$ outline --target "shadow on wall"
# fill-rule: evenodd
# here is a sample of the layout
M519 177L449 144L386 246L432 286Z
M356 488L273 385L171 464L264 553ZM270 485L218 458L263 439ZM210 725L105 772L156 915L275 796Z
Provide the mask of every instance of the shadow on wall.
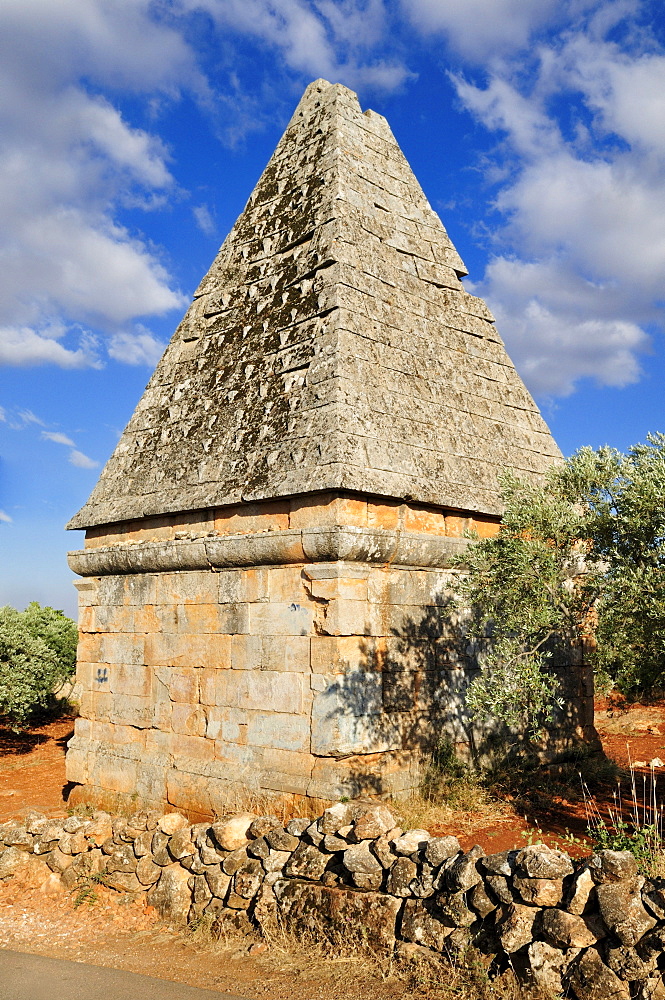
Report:
M392 628L390 637L361 639L359 661L348 665L345 672L335 674L326 691L315 700L313 715L313 753L323 752L340 760L348 759L348 776L341 793L350 797L365 794L380 795L406 793L420 783L423 768L443 741L452 743L459 757L478 763L496 760L497 753L504 757L507 747L519 744L515 734L498 724L483 724L473 719L465 704L468 687L480 670L478 644L468 638L469 616L463 613L453 595L438 595L436 604L417 614L406 615L400 628ZM588 739L584 705L589 672L572 651L556 648L549 668L558 676L562 703L537 750L545 757L558 755Z

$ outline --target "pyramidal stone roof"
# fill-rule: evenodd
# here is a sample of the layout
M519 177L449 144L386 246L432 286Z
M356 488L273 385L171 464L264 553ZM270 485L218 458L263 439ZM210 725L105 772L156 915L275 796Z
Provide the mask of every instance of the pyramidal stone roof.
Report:
M384 117L371 111L362 112L354 92L319 79L309 86L247 204L200 285L88 502L67 526L78 528L156 515L328 490L347 490L491 514L502 513L496 478L507 467L527 476L539 475L561 454L507 354L486 304L466 292L459 278L467 273L441 222L429 204Z

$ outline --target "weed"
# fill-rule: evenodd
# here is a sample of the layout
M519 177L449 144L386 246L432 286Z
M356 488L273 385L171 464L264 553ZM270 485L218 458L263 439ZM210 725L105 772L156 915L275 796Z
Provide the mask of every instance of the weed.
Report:
M97 887L102 886L107 888L111 888L110 879L110 874L104 870L100 872L86 873L78 877L76 885L72 891L76 893L73 900L73 907L76 909L84 903L92 905L97 902L98 897L96 891Z
M641 871L648 876L662 875L665 870L664 807L658 803L657 780L654 761L651 765L649 776L641 774L643 788L639 789L639 779L630 756L630 748L628 744L630 784L630 794L627 800L623 800L620 781L613 793L613 805L608 807L606 819L601 813L584 779L580 776L584 800L588 833L596 849L606 849L628 851L634 856Z

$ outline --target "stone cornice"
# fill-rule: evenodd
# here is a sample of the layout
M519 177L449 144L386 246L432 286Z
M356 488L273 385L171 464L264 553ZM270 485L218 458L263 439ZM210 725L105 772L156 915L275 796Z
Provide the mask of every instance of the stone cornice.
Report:
M389 564L401 566L443 568L450 567L469 544L468 539L394 530L336 526L276 531L153 542L146 541L120 544L70 552L68 558L69 567L80 576L96 576L181 570L219 569L236 567L336 561L340 560L374 564Z

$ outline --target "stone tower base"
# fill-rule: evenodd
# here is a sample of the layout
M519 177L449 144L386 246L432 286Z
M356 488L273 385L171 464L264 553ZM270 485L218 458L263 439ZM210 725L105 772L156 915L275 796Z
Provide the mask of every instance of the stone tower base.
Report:
M67 752L67 779L80 785L78 797L100 800L124 796L145 804L167 804L201 815L221 812L238 791L335 799L360 795L401 796L419 783L422 759L444 735L459 745L470 740L463 694L474 669L466 654L451 601L458 572L451 564L468 542L461 536L468 526L485 535L496 530L496 520L423 507L333 494L128 523L89 531L85 549L70 556L71 567L79 573L80 629L77 682L83 693L74 737ZM583 667L567 667L565 678L569 717L563 738L583 738L592 722L591 693Z

